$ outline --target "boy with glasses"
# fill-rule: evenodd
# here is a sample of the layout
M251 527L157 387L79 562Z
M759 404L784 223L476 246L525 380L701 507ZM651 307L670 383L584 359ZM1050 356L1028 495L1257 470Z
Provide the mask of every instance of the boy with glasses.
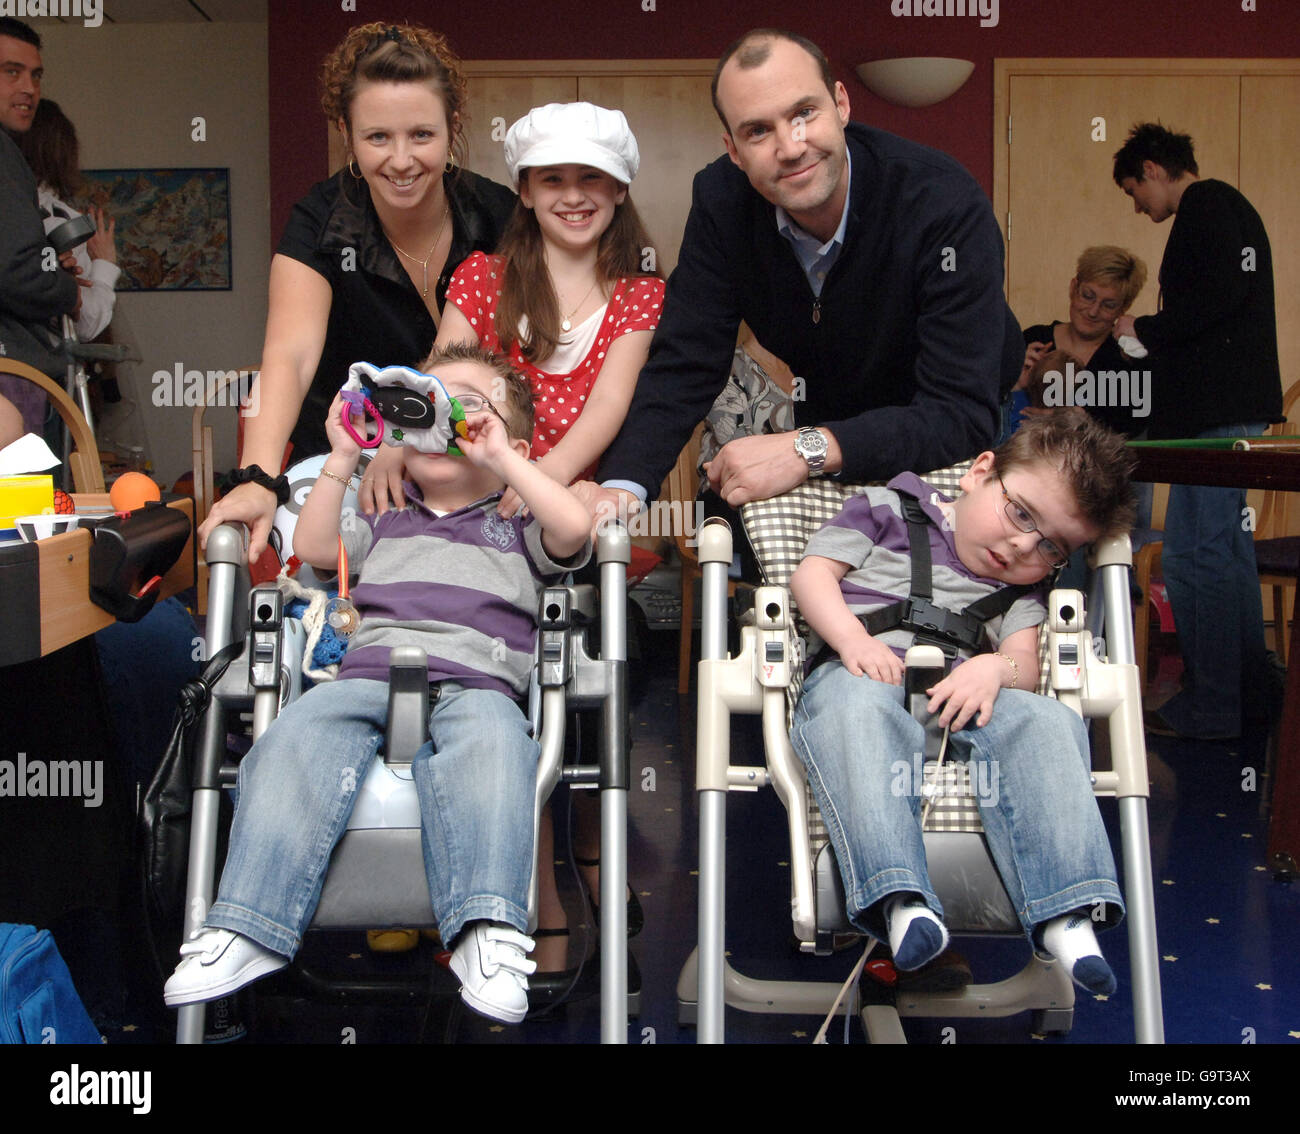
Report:
M1029 422L995 452L982 452L960 482L964 495L950 502L910 472L850 500L839 516L813 535L790 586L801 613L825 646L815 657L795 713L791 739L806 767L840 865L851 922L890 945L899 969L916 970L948 945L942 910L928 878L920 822L920 784L901 791L895 764L924 749L923 729L903 704L903 657L916 632L891 611L902 598L917 602L915 560L929 548L929 622L982 620L988 650L953 647L957 656L948 675L926 691L956 757L972 760L972 780L998 786L979 806L990 851L1033 947L1059 960L1082 987L1101 994L1114 990L1114 977L1097 946L1092 924L1116 925L1124 914L1107 837L1092 795L1087 734L1081 718L1058 701L1036 695L1038 626L1045 619L1044 580L1080 546L1129 529L1133 515L1129 457L1121 438L1075 408ZM928 544L917 549L917 528Z
M532 852L535 775L539 749L517 700L527 691L541 590L587 561L591 516L574 495L527 461L533 429L531 392L507 361L476 346L458 346L434 353L424 365L466 409L467 436L457 438L464 457L407 448L408 507L340 524L342 497L360 455L359 443L340 421L342 398L335 398L325 424L332 451L294 529L294 553L318 570L334 571L341 537L349 563L362 565L352 597L361 619L335 682L316 686L285 710L239 765L240 796L217 901L164 989L169 1006L216 999L285 966L295 954L315 910L331 852L346 828L357 791L383 738L387 713L388 657L394 646L417 645L426 650L433 693L429 737L412 761L431 902L444 941L455 943L451 967L462 982L462 1000L481 1015L516 1024L526 1014L530 940L525 934ZM506 485L517 491L531 514L504 519L495 508Z

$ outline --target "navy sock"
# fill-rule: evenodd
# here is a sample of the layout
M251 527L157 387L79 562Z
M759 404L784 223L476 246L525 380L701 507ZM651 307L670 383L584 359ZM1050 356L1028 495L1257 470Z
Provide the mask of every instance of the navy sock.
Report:
M924 903L920 896L913 893L902 893L887 899L885 914L890 945L897 968L908 971L920 968L942 953L948 944L948 934L941 920Z
M1113 993L1117 986L1114 974L1100 952L1090 918L1086 913L1077 912L1053 919L1042 927L1042 947L1066 967L1075 982L1090 993L1107 995Z

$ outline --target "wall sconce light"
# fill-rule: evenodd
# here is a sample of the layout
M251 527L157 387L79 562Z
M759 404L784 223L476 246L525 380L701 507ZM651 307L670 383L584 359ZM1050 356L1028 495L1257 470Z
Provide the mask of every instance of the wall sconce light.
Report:
M973 61L941 57L907 57L879 60L860 64L855 68L856 74L870 91L892 104L907 107L924 107L936 104L950 97L967 81L974 69Z

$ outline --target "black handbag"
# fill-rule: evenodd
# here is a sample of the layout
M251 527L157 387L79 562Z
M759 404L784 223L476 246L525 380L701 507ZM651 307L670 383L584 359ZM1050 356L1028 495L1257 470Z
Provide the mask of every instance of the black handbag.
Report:
M225 647L207 661L201 673L181 689L170 742L140 802L137 824L140 872L146 933L158 977L165 978L174 968L183 933L190 836L195 748L201 722L211 703L212 690L232 661L244 651L242 638ZM224 860L226 838L233 809L225 792L221 793L222 820L219 824L218 866Z

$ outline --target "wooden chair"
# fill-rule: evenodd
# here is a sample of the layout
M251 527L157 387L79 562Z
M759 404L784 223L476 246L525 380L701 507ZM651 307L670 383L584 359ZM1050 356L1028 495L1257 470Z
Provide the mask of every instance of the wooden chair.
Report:
M1134 636L1135 656L1139 669L1139 684L1144 696L1147 691L1149 678L1148 666L1151 584L1152 578L1160 578L1162 541L1157 539L1144 545L1135 552L1133 563L1134 573L1140 594L1135 601L1134 620ZM1170 489L1169 484L1157 483L1154 488L1150 525L1158 534L1163 530Z
M1271 616L1266 614L1266 621L1271 621L1274 628L1275 649L1284 666L1294 651L1294 623L1300 620L1300 589L1297 585L1300 578L1300 504L1292 493L1270 490L1263 492L1255 535L1255 550L1261 585L1270 601ZM1300 381L1291 386L1284 397L1283 413L1289 419L1300 395ZM1275 436L1300 436L1300 425L1287 419L1269 431ZM1291 617L1288 621L1285 591L1292 588L1296 593L1291 605Z
M678 694L686 694L690 689L691 659L694 621L694 598L696 581L702 576L696 546L689 546L684 524L674 529L672 537L681 565L680 594ZM701 423L695 430L666 479L660 498L670 504L668 515L693 516L699 484L700 439L705 426ZM680 504L680 511L672 506L673 502Z
M251 380L256 381L258 370L232 370L224 373L207 388L203 403L196 407L192 419L192 447L195 530L204 522L214 502L215 491L214 444L212 426L204 424L205 414L231 384L237 382L241 374L251 375ZM202 548L198 546L196 575L197 593L197 613L206 614L208 571ZM242 449L242 418L239 443ZM228 399L220 398L223 403Z
M33 367L8 357L0 356L0 373L12 375L33 382L45 391L70 433L74 448L67 460L75 491L79 493L104 493L106 489L98 448L93 433L82 412L58 383Z

